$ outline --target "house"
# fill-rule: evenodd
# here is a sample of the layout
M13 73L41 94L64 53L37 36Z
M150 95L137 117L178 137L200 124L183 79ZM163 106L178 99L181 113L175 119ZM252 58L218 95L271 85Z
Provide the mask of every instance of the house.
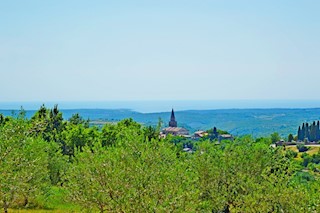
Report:
M199 130L200 131L196 131L194 134L194 138L196 139L199 139L203 137L208 135L209 134L205 131Z
M223 135L219 135L218 141L221 142L223 140L228 140L233 141L233 136L229 134L221 134Z

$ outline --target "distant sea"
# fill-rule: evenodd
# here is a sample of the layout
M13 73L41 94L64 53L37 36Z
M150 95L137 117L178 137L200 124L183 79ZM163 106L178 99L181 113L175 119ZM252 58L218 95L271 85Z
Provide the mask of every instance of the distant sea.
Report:
M60 109L127 109L138 112L143 113L166 112L170 111L174 107L175 111L194 110L203 110L226 109L258 109L281 108L293 109L296 108L320 108L320 100L160 100L154 101L103 101L95 102L91 101L85 102L68 102L64 101L48 102L0 102L0 110L18 110L22 107L26 110L38 110L43 103L47 107L51 108L57 103Z

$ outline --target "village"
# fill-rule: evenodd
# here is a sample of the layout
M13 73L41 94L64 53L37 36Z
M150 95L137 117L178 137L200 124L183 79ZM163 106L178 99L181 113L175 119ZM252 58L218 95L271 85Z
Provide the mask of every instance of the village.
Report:
M160 138L165 138L169 135L175 136L179 136L193 140L197 141L198 140L202 138L206 137L210 139L215 139L219 141L217 142L221 142L223 140L233 140L233 136L230 134L219 134L216 127L214 127L212 133L210 133L206 130L198 130L192 134L191 135L187 129L182 127L178 127L178 123L176 120L175 116L174 109L172 109L170 119L168 126L169 127L164 128L160 133Z

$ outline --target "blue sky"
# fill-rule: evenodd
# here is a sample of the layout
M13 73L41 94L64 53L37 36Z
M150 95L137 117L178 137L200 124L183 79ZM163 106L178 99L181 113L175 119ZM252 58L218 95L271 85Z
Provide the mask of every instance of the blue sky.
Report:
M320 61L320 1L302 0L232 0L191 1L185 0L131 1L127 0L105 1L57 0L53 1L33 0L1 0L0 8L0 101L83 101L142 100L193 100L278 99L282 100L293 99L319 99Z

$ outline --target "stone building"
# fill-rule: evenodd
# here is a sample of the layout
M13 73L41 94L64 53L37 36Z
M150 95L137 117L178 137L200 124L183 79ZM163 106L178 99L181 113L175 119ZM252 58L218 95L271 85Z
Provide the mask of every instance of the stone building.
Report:
M161 133L164 136L171 134L171 135L176 136L187 136L189 135L189 131L187 129L180 127L178 127L177 122L175 118L174 110L172 109L171 115L169 123L169 127L163 129Z

